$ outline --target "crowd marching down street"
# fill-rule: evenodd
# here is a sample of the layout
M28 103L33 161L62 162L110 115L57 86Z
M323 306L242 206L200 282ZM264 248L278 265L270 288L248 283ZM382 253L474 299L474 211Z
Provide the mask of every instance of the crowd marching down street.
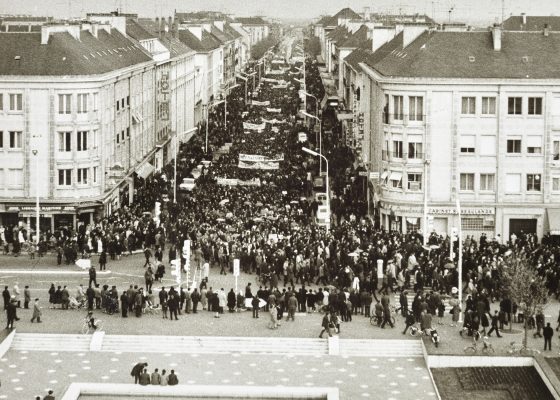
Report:
M331 160L329 174L334 177L330 229L315 222L320 201L313 196L313 178L319 172L319 159L301 151L302 147L318 148L313 131L299 118L302 66L306 69L307 90L319 96L318 69L313 60L290 62L289 53L300 54L293 37L277 45L267 64L267 69L245 103L243 82L232 90L227 101L227 123L224 107L217 106L206 127L200 124L198 134L181 147L177 161L177 181L173 182L173 165L168 165L147 179L136 178L137 193L131 205L121 207L114 214L73 230L67 228L43 235L38 249L39 257L52 248L59 264L72 264L81 257L91 258L89 286L75 289L52 285L48 290L51 307L68 308L82 303L90 310L101 308L126 316L133 311L138 318L153 308L161 308L163 318L178 319L178 314L212 310L216 318L226 310L253 308L253 318L259 318L259 308L268 314L270 329L277 329L279 318L293 319L296 312L324 311L322 335L340 329L340 321L350 321L355 314L377 317L377 325L393 327L392 313L399 312L406 318L406 329L419 322L422 329L432 329L432 320L454 324L459 320L460 303L456 300L460 277L455 260L449 258L450 239L432 233L424 246L421 233L402 233L383 230L358 206L351 190L343 190L353 168L342 143L331 137L324 137L321 147L324 155ZM501 266L513 255L524 255L546 279L550 295L558 295L560 249L546 237L540 242L532 235L520 235L504 242L498 238L465 238L463 245L463 269L465 326L470 330L493 328L497 331L514 318L518 308L501 286ZM142 251L145 257L143 268L145 287L116 288L98 282L97 272L134 251ZM258 283L248 284L242 292L212 288L212 275L233 273L235 259L239 260L241 271L258 276ZM5 253L19 255L28 233L15 227L2 227L0 237ZM171 270L171 260L181 259L183 271L189 270L180 288L159 283ZM3 295L9 325L13 327L20 292L6 286ZM177 189L177 199L173 198L173 185L179 185L185 178L196 178L193 190ZM190 241L192 257L186 261L182 252L185 239ZM163 205L158 222L153 218L156 201ZM495 315L490 315L490 303L498 301L501 306ZM390 302L398 291L401 301L394 307ZM27 291L23 296L26 308L32 301ZM98 328L90 313L87 318L93 329ZM537 313L535 321L542 329L544 321ZM208 154L204 153L206 129L208 133ZM37 306L37 318L40 323L41 311ZM137 376L147 373L138 367Z

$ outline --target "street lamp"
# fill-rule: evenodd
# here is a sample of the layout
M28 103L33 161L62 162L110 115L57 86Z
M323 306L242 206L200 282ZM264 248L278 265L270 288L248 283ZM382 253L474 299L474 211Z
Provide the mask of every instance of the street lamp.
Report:
M305 116L316 120L319 122L319 153L322 157L322 123L321 119L317 116L313 116L313 115L308 113L305 111L301 111L300 113ZM322 158L320 161L320 175L322 175Z
M308 96L314 98L316 107L316 112L315 114L317 118L319 116L318 111L318 101L317 97L311 94L304 90L300 90L300 93L305 96ZM306 101L305 104L306 106Z
M39 245L40 229L40 216L39 193L39 169L38 154L38 150L32 150L33 155L35 156L36 172L36 181L35 185L36 193L36 242L37 246Z
M302 151L303 151L311 155L316 157L320 157L320 159L324 159L326 164L326 180L325 184L326 188L326 197L328 214L327 231L329 230L330 224L330 215L331 211L330 204L330 193L329 178L329 174L328 159L324 156L322 154L318 153L317 152L305 147L302 147Z
M425 159L424 164L424 177L423 181L424 189L424 195L423 226L423 245L426 246L428 242L428 233L429 235L428 228L428 168L430 163L430 159Z

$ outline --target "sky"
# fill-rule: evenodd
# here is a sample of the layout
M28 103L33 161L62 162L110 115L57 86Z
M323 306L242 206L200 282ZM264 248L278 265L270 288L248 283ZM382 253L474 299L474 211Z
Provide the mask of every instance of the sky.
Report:
M261 15L275 18L294 19L307 19L316 18L322 15L332 15L346 6L361 14L365 7L370 7L373 12L404 13L424 13L440 22L453 21L485 26L502 20L502 6L506 18L510 15L518 15L523 12L529 15L560 15L560 0L390 0L273 0L16 0L0 0L0 14L28 14L40 16L51 16L63 18L84 16L88 12L106 12L119 8L124 12L137 13L145 17L154 17L158 15L171 15L173 10L186 11L212 10L226 12L240 16Z

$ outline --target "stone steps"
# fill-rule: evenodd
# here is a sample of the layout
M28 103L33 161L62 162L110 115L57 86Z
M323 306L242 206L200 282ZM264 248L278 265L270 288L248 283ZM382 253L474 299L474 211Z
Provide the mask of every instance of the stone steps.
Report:
M327 341L319 339L285 338L233 337L198 337L176 336L156 336L106 335L101 351L112 352L116 351L131 352L141 349L146 352L199 353L257 353L280 354L296 354L305 355L328 354Z
M17 350L42 351L73 351L77 352L88 351L90 350L91 335L54 334L17 333L15 335L10 349Z
M340 355L345 356L362 357L421 357L423 356L421 343L420 340L395 340L355 339L346 339L344 340L340 340Z

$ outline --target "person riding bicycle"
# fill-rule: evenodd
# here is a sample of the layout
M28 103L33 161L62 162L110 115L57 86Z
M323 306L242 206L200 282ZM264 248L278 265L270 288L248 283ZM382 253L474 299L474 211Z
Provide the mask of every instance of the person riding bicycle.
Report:
M94 330L98 329L97 328L96 322L93 316L93 312L92 311L88 311L87 316L86 314L85 320L88 325L88 327Z

